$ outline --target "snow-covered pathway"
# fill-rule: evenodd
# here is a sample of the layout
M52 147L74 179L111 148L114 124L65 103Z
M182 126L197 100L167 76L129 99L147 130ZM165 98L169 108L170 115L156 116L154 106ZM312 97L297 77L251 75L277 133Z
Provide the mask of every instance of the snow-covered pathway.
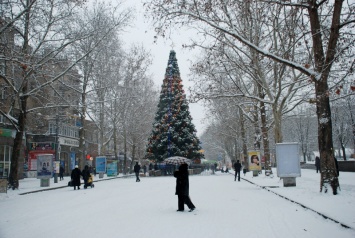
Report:
M142 178L140 183L135 183L135 178L117 179L96 183L95 188L76 191L69 187L61 189L19 196L2 197L0 201L0 238L20 237L26 238L51 236L51 238L60 237L152 237L228 237L237 235L247 237L324 237L355 237L355 229L347 229L312 212L277 196L259 187L245 181L234 182L233 177L227 173L207 176L190 176L190 196L197 209L193 212L176 212L177 206L177 198L174 194L175 190L175 179L171 177L150 177ZM291 194L301 187L300 177L296 188L282 188L282 184L278 191ZM340 202L344 199L348 199L346 193L337 197ZM261 177L251 179L255 182L268 181ZM350 212L340 204L338 208L344 213ZM336 196L325 195L329 200ZM274 178L272 183L278 183L278 178Z

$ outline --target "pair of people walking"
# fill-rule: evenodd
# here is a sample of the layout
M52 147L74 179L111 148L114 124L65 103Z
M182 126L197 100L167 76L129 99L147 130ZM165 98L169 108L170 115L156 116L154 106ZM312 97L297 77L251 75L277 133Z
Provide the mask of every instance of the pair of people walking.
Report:
M192 202L189 195L189 188L188 169L188 165L186 164L182 164L179 166L179 170L174 172L174 177L176 177L176 193L175 193L178 197L178 212L183 212L184 210L184 205L186 204L190 210L188 211L191 212L196 209L196 208Z
M71 184L74 188L75 191L77 187L79 191L80 190L81 182L81 176L82 176L84 181L84 185L87 185L88 183L88 181L91 175L90 172L88 165L85 166L83 171L81 171L78 167L78 165L75 165L75 167L72 171L71 176ZM83 187L86 188L86 187L87 186Z

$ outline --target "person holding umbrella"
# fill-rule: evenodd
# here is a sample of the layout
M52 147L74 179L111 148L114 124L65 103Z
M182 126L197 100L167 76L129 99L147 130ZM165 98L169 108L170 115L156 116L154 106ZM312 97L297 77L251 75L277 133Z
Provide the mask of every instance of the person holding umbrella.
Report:
M192 202L189 196L189 187L188 170L188 166L185 162L179 166L179 170L174 172L174 177L176 177L176 193L174 194L178 195L178 210L176 211L180 212L184 211L184 204L185 204L190 208L189 212L192 212L196 208Z

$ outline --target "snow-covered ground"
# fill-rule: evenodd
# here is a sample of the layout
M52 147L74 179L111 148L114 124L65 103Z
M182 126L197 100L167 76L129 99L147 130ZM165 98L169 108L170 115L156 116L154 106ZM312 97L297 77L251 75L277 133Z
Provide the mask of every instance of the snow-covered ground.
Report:
M319 175L313 170L302 169L302 177L296 179L297 187L283 187L283 182L276 175L272 178L261 175L253 178L250 172L239 182L235 182L233 175L218 173L212 176L208 173L190 176L190 196L197 209L193 212L177 212L177 196L175 196L175 177L142 177L138 184L133 177L105 180L96 178L95 188L75 190L69 187L23 195L19 194L42 189L38 179L25 179L20 181L20 189L0 194L0 238L64 237L68 238L75 237L143 237L147 238L164 237L174 238L179 237L279 237L285 238L290 237L301 238L330 237L355 238L355 173L345 172L340 173L341 192L335 197L330 190L327 194L319 192ZM50 182L50 188L65 186L70 178L66 177L64 181ZM331 218L326 220L322 215ZM294 203L284 198L292 199Z

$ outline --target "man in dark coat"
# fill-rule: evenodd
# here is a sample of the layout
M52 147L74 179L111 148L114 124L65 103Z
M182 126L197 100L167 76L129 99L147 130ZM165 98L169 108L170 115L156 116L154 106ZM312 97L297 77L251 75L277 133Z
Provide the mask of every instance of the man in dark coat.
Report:
M240 162L239 161L238 159L237 162L234 163L235 175L235 182L238 175L238 181L240 181L240 175L241 167L242 167Z
M179 212L184 211L184 204L185 204L190 208L189 212L192 212L195 208L194 204L191 201L191 200L189 196L189 188L188 169L188 165L186 164L181 164L179 168L179 170L174 172L174 177L176 177L176 193L174 194L178 195L178 210Z
M136 182L140 182L139 173L141 168L139 164L138 163L137 161L134 167L134 171L136 175Z
M78 165L77 164L73 170L72 169L71 177L72 181L72 185L74 188L75 191L77 186L79 191L81 183L80 178L82 174L79 168L78 169Z
M87 164L84 168L83 172L82 170L82 175L84 182L84 188L86 189L88 185L88 181L91 175L90 176L90 171L88 166Z
M60 166L60 170L59 173L60 177L60 181L65 179L64 178L64 176L63 178L64 172L64 167L62 166Z

